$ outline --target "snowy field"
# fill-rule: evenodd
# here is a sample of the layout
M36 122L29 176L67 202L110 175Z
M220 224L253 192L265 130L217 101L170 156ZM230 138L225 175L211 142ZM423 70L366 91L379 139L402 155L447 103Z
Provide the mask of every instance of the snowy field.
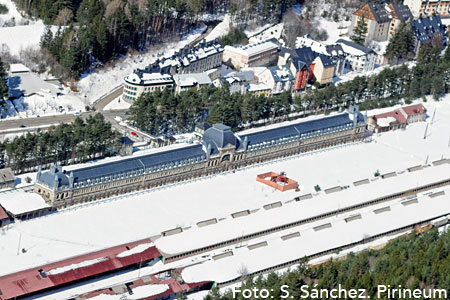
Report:
M8 100L8 109L3 111L2 112L2 119L17 119L33 117L54 115L77 112L81 112L85 111L85 102L77 96L73 95L66 95L56 96L45 93L40 93L28 97L24 97L14 100L14 103Z
M132 105L122 99L122 96L119 96L104 107L103 110L112 110L123 109L127 109Z
M8 7L8 13L3 15L0 14L0 47L7 47L12 55L18 57L21 50L30 47L39 47L40 39L45 30L45 26L41 20L35 21L25 18L19 13L15 4L10 0L0 0L0 3ZM56 32L58 26L52 26L52 31Z
M445 157L450 157L449 139L450 117L450 102L447 98L445 102L429 102L425 104L431 114L437 108L434 123L429 125L427 138L423 139L426 123L422 122L409 125L407 130L390 132L374 137L375 142L344 146L264 164L240 170L235 173L222 174L149 191L141 192L65 209L55 214L9 226L0 237L0 275L72 256L155 235L163 231L178 227L188 228L203 220L228 217L232 213L244 210L261 209L263 205L277 201L287 201L297 196L314 191L313 187L318 183L323 189L340 185L347 185L357 180L372 177L377 169L382 174L425 163L428 157L429 162ZM300 183L301 192L290 191L282 193L255 181L256 175L268 171L286 171L287 175ZM17 256L17 248L21 234L21 247L28 251Z

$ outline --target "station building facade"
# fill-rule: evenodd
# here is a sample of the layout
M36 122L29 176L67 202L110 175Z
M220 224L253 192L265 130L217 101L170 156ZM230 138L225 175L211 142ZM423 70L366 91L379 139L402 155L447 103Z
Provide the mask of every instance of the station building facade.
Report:
M265 161L353 141L365 139L370 133L366 131L366 117L359 112L357 106L351 106L348 111L331 116L305 121L295 121L266 128L253 129L235 133L228 126L221 124L215 124L204 132L201 143L173 147L150 154L105 163L68 171L59 166L54 165L46 172L38 171L34 191L42 196L48 203L57 208L141 189L146 189L170 183L177 182L230 170Z

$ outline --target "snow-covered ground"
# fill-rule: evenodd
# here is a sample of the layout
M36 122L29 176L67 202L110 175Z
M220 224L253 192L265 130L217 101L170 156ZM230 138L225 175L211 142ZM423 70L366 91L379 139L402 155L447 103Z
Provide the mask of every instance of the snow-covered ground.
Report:
M330 21L323 18L319 18L318 20L320 25L320 28L326 31L328 35L328 37L326 41L326 43L331 44L336 42L337 40L342 39L349 39L347 35L348 31L348 28L351 22L350 21L346 21L336 22Z
M77 96L73 95L67 95L55 96L45 93L40 93L28 97L24 97L14 100L14 104L9 105L7 110L3 112L2 118L15 119L34 117L48 115L52 115L85 111L85 102Z
M118 97L105 106L103 110L110 110L123 109L127 109L132 105L122 99L122 96L120 96Z
M156 46L152 47L146 52L141 54L130 56L116 62L114 67L101 70L85 75L78 83L77 87L80 91L81 97L86 97L91 104L103 96L107 94L112 90L123 84L124 77L132 73L135 68L143 68L154 61L160 55L169 56L179 49L198 38L206 29L206 25L203 25L191 31L189 35L185 37L179 42L169 43L162 46Z
M214 28L205 38L206 41L211 41L219 38L229 33L231 23L231 19L229 14L226 14L221 22L215 27Z
M240 211L261 209L263 205L277 201L285 202L297 196L314 191L314 185L319 184L323 189L339 185L347 185L357 180L372 177L377 169L382 174L406 168L445 157L450 157L450 150L448 146L450 122L450 97L443 102L426 102L430 114L437 107L434 123L429 125L427 139L422 139L427 123L423 122L410 125L406 130L390 132L374 137L375 142L349 145L266 163L229 173L203 178L180 184L175 184L154 190L139 192L68 208L57 213L36 219L11 225L0 237L0 275L71 256L145 238L176 227L188 228L203 220L226 218L232 213ZM282 193L255 181L256 175L267 171L284 172L290 177L300 182L301 192L289 191ZM21 247L28 251L24 254L17 255L17 244L21 234Z
M0 4L1 4L5 5L8 9L8 13L6 14L0 14L0 27L13 26L15 24L16 25L28 25L36 23L28 18L24 18L19 12L15 3L11 0L0 0ZM10 23L14 22L14 24L12 24Z
M274 25L250 37L249 40L250 43L256 43L262 41L263 41L274 38L280 41L281 43L281 36L284 26L283 22L278 24Z

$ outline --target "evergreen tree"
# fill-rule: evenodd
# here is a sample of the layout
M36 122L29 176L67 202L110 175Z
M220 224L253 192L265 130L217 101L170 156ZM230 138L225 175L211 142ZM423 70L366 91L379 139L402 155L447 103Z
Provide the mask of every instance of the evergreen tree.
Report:
M8 87L6 82L6 78L7 74L5 68L5 66L0 56L0 99L2 99L8 97Z
M415 55L414 50L414 43L413 32L409 23L402 22L397 29L393 36L390 40L388 46L387 46L385 55L391 63L396 63L400 60L408 60L413 59Z
M357 23L355 28L353 30L353 35L351 36L351 40L356 43L359 44L363 45L365 42L366 35L368 31L368 29L365 18L363 17L364 18L360 18Z

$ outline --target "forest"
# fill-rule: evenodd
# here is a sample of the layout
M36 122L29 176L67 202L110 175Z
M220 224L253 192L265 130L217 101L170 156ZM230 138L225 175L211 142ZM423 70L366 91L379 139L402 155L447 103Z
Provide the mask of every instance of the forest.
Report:
M167 90L144 94L135 101L130 109L131 119L135 126L144 131L154 134L172 134L192 131L196 122L205 120L211 123L219 122L230 126L235 130L249 127L257 121L276 122L288 119L292 113L297 113L297 117L304 114L319 113L328 113L333 110L342 110L354 103L359 104L361 110L392 106L402 101L408 104L414 99L432 95L436 100L450 89L450 50L447 49L444 56L440 57L440 48L427 43L422 49L419 55L417 64L409 67L405 64L385 69L379 73L370 77L357 77L352 80L335 85L334 84L318 89L311 89L294 98L289 91L269 97L247 93L243 95L236 93L231 96L226 88L221 89L208 87L197 90L193 89L176 94Z
M261 24L280 21L283 14L295 1L291 0L264 0L260 1L244 0L172 0L168 1L154 0L71 0L15 0L21 12L30 16L41 18L48 25L52 24L62 26L54 35L48 27L41 39L41 48L51 54L59 65L65 70L65 77L79 78L83 72L113 61L122 55L132 51L144 51L150 46L164 42L177 40L201 23L208 14L219 14L229 11L237 27L244 27L250 23ZM58 65L52 68L57 69Z
M293 300L302 299L312 299L311 297L301 298L304 294L299 288L306 284L310 293L314 289L332 289L341 284L344 289L366 289L365 296L374 299L388 299L384 293L378 298L377 285L400 286L410 289L444 289L450 295L450 232L439 234L435 228L420 234L414 232L390 242L383 248L379 250L366 250L355 254L350 252L344 260L330 260L325 263L312 267L307 265L307 258L300 264L294 268L283 273L273 273L255 278L247 275L240 289L255 288L272 290L271 297L278 300L282 294L280 287L287 284L289 294ZM208 300L222 300L231 299L244 300L242 294L237 293L235 299L230 291L221 293L215 288L203 299ZM320 297L317 299L330 299Z
M113 131L110 123L106 122L102 114L97 114L84 120L78 117L70 124L62 124L50 127L47 131L42 131L38 130L36 134L32 134L28 133L24 136L16 137L12 140L7 139L0 144L0 160L3 167L10 167L17 173L21 173L29 171L35 171L38 166L47 167L50 163L59 162L63 165L101 158L113 155L120 151L121 147L120 139L121 135L117 131Z

